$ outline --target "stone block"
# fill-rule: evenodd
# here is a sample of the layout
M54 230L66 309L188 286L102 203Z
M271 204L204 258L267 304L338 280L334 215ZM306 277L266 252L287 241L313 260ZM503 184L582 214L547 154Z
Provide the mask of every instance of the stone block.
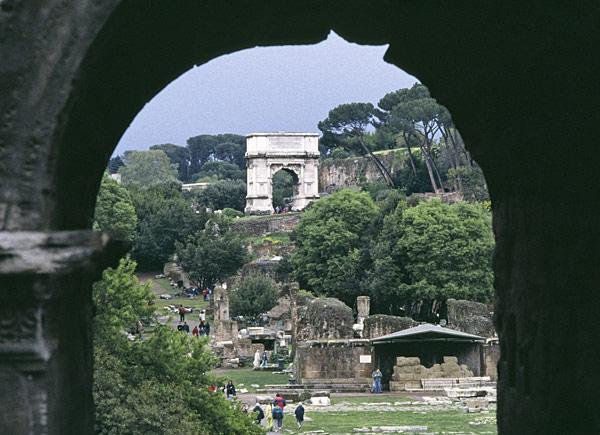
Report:
M405 382L391 381L390 381L389 384L390 391L406 391Z
M443 363L441 366L441 368L442 372L446 373L455 372L460 372L460 366L456 363Z
M416 357L397 357L396 360L396 366L400 367L407 366L411 366L420 365L420 358Z
M457 364L458 362L458 358L454 356L444 356L443 358L443 362L446 363L453 363Z
M416 380L414 381L409 381L405 382L405 389L421 389L422 387L420 380Z

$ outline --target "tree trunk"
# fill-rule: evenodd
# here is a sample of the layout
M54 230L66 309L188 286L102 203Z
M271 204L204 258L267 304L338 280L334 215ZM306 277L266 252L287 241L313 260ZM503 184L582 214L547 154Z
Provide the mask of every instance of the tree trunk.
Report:
M413 174L416 178L417 172L416 167L414 162L414 158L411 151L409 143L407 139L407 137L403 132L403 137L407 151L409 158L410 163Z
M429 157L422 145L420 145L421 152L424 158L430 180L434 193L439 193L437 185L435 179L433 171L431 165Z
M392 178L390 174L382 163L371 151L363 142L362 137L358 136L357 138L360 144L363 148L374 161L386 183L387 183L389 187L394 188L395 186Z

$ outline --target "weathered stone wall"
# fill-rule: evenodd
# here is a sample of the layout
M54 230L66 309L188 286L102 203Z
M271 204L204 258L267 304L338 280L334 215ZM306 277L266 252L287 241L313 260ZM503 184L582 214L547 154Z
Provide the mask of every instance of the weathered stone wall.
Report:
M353 157L345 159L328 159L322 160L319 170L319 189L323 192L332 192L341 188L356 187L366 182L383 181L381 174L373 160L367 157ZM405 167L405 150L393 151L383 155L379 154L378 157L382 162L389 172L393 175Z
M297 345L295 360L296 380L301 383L305 382L334 383L355 382L368 383L371 375L372 367L371 363L360 363L360 355L371 355L371 346L368 340L340 340L336 342L318 342L314 341L302 342Z
M298 224L300 219L300 213L289 213L287 214L278 215L255 217L241 218L234 221L233 225L233 229L243 234L258 236L262 236L277 232L292 232Z
M333 298L315 298L306 305L298 310L299 320L297 340L338 339L349 339L353 337L353 332L352 328L354 321L352 310L340 300Z
M172 279L176 283L179 281L183 281L183 284L186 288L190 286L190 282L188 274L177 264L172 262L169 262L164 264L163 270L163 274Z
M367 317L364 321L363 338L367 338L371 339L383 336L395 332L410 328L418 325L418 323L409 317L404 317L381 314L375 314Z
M489 376L492 380L496 381L498 378L498 370L497 366L500 359L500 346L498 342L494 342L487 344L482 348L483 354L483 372L485 376Z
M461 331L485 337L491 337L495 335L495 331L493 323L493 313L486 304L465 300L447 299L447 318L449 327Z
M282 2L146 2L142 15L138 2L129 0L29 2L5 0L0 3L0 151L0 229L9 238L30 238L30 233L14 234L20 231L36 231L53 238L54 232L90 229L99 181L116 143L141 107L177 76L222 54L261 45L308 44L324 40L332 29L352 43L389 45L384 59L413 73L450 112L470 151L485 173L493 204L496 249L494 259L496 297L495 322L502 348L498 389L498 423L499 433L600 433L599 406L600 373L589 368L597 365L599 328L597 318L600 246L597 182L600 151L597 141L600 113L597 109L600 70L598 26L599 6L592 1L579 8L568 2L550 2L542 8L481 1L476 9L468 2L378 2L306 1ZM0 350L1 377L14 382L0 393L0 409L22 410L27 402L35 412L8 413L0 423L2 433L93 433L91 317L90 275L66 279L55 268L38 280L30 258L2 256L2 292L46 294L55 292L61 297L46 299L38 311L44 324L40 345L56 347L46 366L32 376L27 348L9 330ZM34 258L42 258L64 246L54 243ZM422 17L429 17L429 26L422 26Z
M390 391L402 391L407 389L422 388L421 379L452 378L456 378L473 377L473 372L464 364L458 365L458 357L448 356L443 356L443 363L433 365L430 369L422 365L419 357L397 357L395 366L393 368L392 380L389 382L390 386Z

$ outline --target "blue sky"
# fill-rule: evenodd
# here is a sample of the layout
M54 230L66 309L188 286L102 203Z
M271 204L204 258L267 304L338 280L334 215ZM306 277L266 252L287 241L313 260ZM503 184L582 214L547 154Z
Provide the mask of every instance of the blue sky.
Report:
M186 72L149 101L133 121L119 142L114 154L120 154L129 149L143 150L154 144L169 143L184 145L188 137L203 134L234 133L245 135L256 131L275 131L318 132L317 123L326 117L329 110L342 103L359 102L376 102L388 92L404 87L409 87L418 80L382 59L388 46L363 46L348 43L332 32L328 39L317 45L302 46L261 47L241 51L220 57Z

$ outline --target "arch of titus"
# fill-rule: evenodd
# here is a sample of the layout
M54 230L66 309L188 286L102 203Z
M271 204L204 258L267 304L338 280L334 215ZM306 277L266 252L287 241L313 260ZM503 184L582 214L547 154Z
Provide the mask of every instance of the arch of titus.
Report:
M295 183L294 194L292 201L292 210L298 211L303 209L313 200L319 198L318 189L318 161L319 157L318 142L318 134L312 133L254 133L247 136L246 152L247 168L247 179L246 214L268 214L273 213L273 188L272 184L273 176L280 170L291 172Z

